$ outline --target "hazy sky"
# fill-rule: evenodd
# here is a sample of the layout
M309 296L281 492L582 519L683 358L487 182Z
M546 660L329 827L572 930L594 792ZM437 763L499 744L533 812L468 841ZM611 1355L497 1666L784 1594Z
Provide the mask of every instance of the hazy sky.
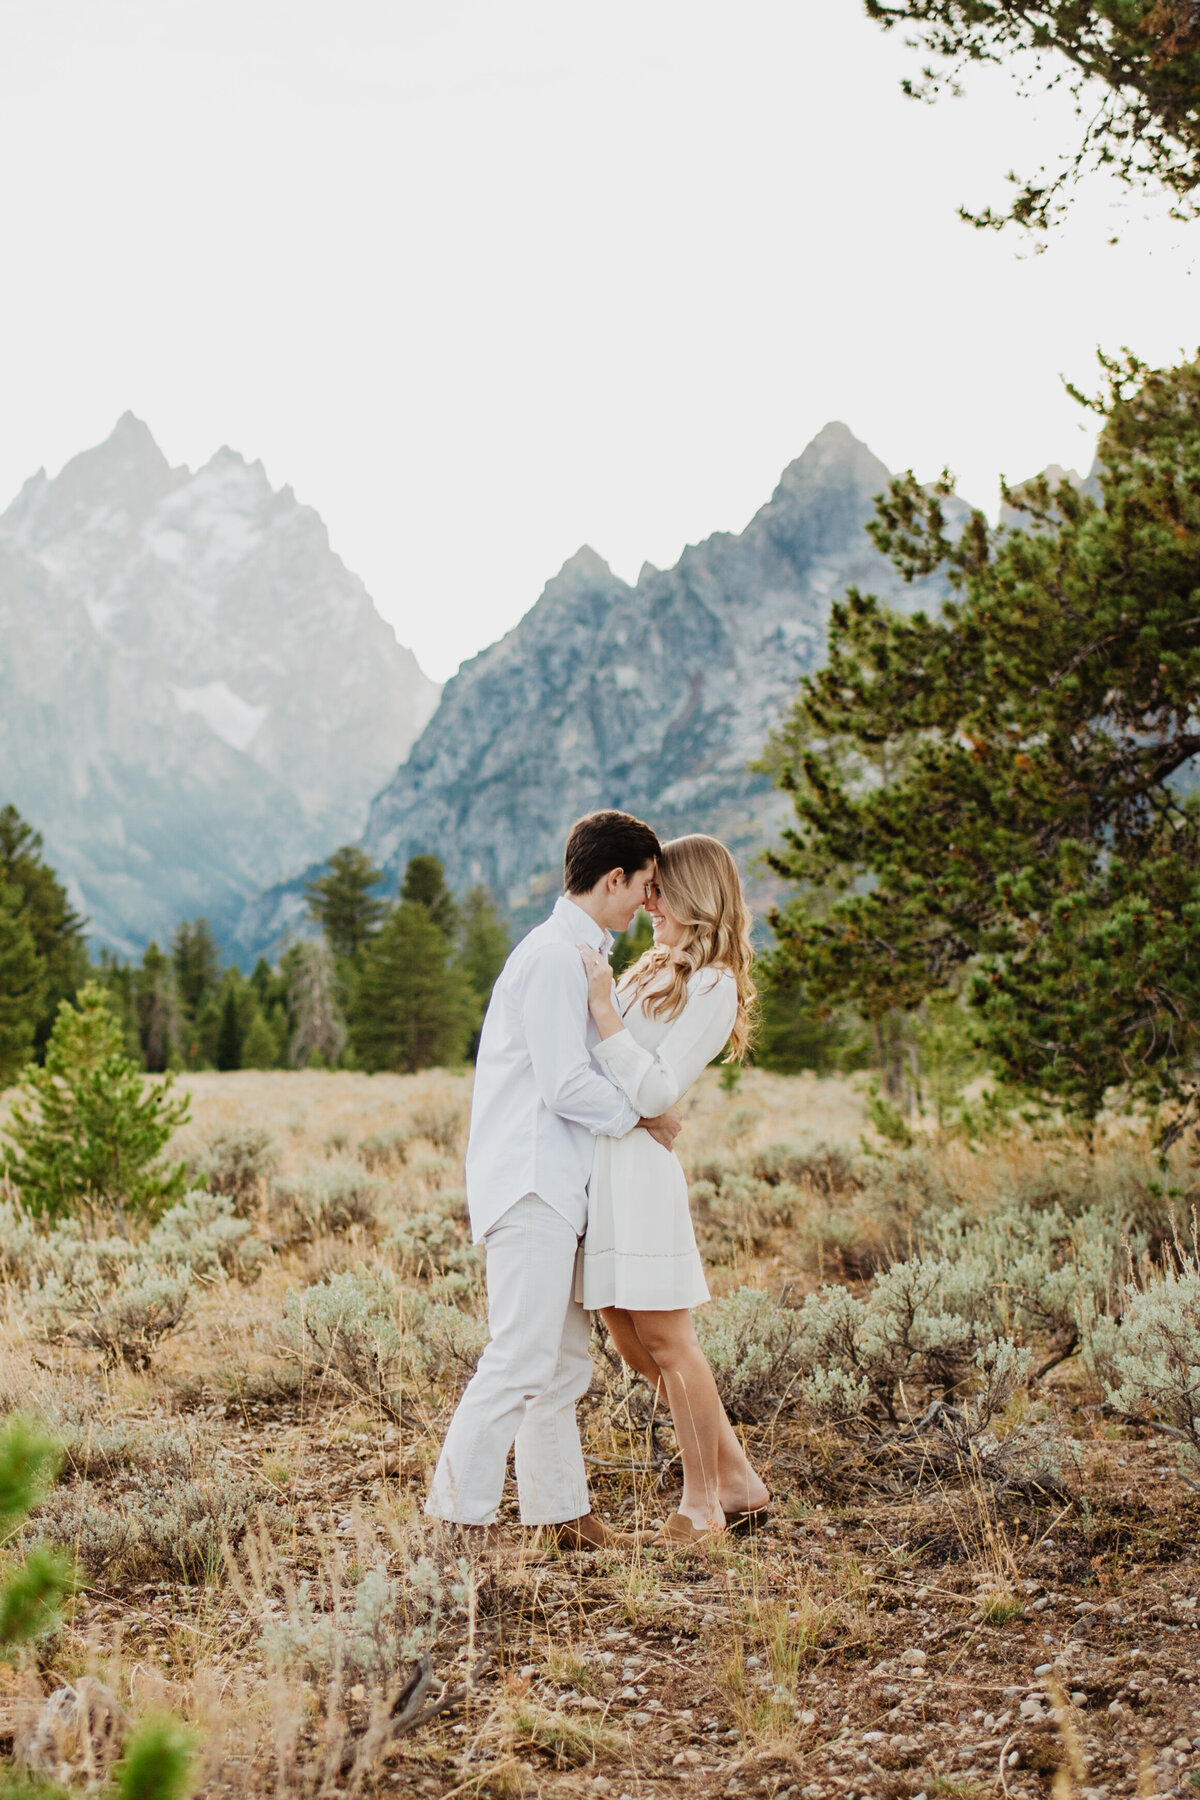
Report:
M1000 74L980 74L965 99L922 108L898 92L918 58L866 20L854 0L198 0L0 0L0 506L40 463L55 471L131 408L147 420L171 461L198 464L228 442L319 509L339 550L431 674L441 677L516 621L565 558L586 540L627 578L716 529L740 529L824 421L840 417L892 467L957 471L962 493L993 509L999 473L1018 479L1050 461L1087 466L1093 439L1059 377L1094 386L1097 344L1164 362L1198 345L1196 228L1171 225L1164 207L1094 181L1068 229L1038 258L1021 237L972 232L954 208L1003 201L1007 169L1028 170L1075 136L1067 95L1031 109Z

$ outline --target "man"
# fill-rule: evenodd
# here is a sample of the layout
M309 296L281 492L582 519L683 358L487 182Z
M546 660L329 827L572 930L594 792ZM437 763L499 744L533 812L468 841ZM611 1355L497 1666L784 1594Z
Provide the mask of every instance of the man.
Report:
M466 1168L473 1241L485 1243L490 1339L453 1416L432 1482L426 1512L494 1542L509 1450L514 1445L522 1524L549 1527L564 1548L592 1548L623 1541L592 1516L575 1410L591 1379L588 1317L574 1297L576 1257L585 1228L594 1137L647 1128L669 1149L680 1126L678 1112L642 1120L590 1059L596 1036L588 1011L586 975L578 946L609 954L613 933L627 929L647 897L660 845L652 828L622 811L588 814L571 828L564 855L564 891L550 917L515 948L493 990L479 1041Z

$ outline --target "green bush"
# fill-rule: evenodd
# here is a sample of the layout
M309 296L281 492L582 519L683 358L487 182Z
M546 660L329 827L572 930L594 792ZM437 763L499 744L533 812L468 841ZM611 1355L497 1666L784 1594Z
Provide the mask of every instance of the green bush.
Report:
M794 1395L805 1366L801 1354L800 1316L792 1309L779 1305L760 1290L744 1288L701 1309L697 1316L697 1335L712 1369L724 1408L735 1422L758 1423L774 1416Z
M352 1161L337 1161L311 1166L297 1177L277 1178L271 1184L270 1207L273 1226L285 1242L308 1242L322 1235L342 1233L356 1226L373 1229L384 1184Z
M268 1253L266 1245L253 1235L250 1222L236 1214L234 1200L227 1195L192 1190L165 1212L149 1234L142 1252L146 1261L165 1270L189 1268L198 1280L207 1281L228 1276L247 1282L255 1280Z
M112 1587L162 1579L207 1583L220 1572L223 1541L237 1546L261 1511L268 1525L282 1519L278 1507L259 1508L255 1487L220 1462L197 1476L174 1475L160 1469L125 1466L118 1491L85 1478L58 1489L40 1505L31 1522L71 1545L87 1575Z
M109 1009L108 997L97 983L83 987L75 1005L63 1000L47 1047L45 1067L27 1066L4 1132L8 1142L7 1171L26 1212L53 1219L83 1212L111 1217L124 1234L128 1217L152 1217L182 1192L186 1181L185 1165L164 1163L161 1155L177 1127L188 1117L188 1100L171 1098L172 1076L146 1082L137 1064L124 1051L121 1027Z
M1140 1285L1130 1279L1125 1286L1118 1316L1094 1315L1085 1329L1087 1359L1103 1383L1107 1401L1119 1414L1157 1426L1179 1444L1185 1464L1194 1466L1200 1458L1200 1255L1180 1248L1175 1259Z
M67 1341L102 1352L106 1366L142 1371L149 1369L161 1340L181 1325L190 1300L193 1274L186 1264L173 1273L152 1270L136 1262L113 1283L100 1278L91 1283L78 1285L54 1272L30 1291L30 1312L48 1341Z
M404 1165L412 1133L404 1125L385 1129L366 1138L359 1147L359 1154L363 1162L370 1171L375 1172L379 1170L394 1171Z
M245 1217L252 1211L260 1192L276 1171L279 1161L279 1149L270 1132L249 1123L218 1128L188 1159L188 1180L193 1187L229 1197L238 1216Z
M470 1244L465 1233L455 1220L441 1212L425 1210L402 1218L387 1240L387 1245L413 1274L426 1277L451 1273L475 1272L481 1265L482 1257L478 1248Z
M293 1357L312 1364L319 1379L329 1378L360 1397L365 1397L391 1417L401 1418L406 1391L414 1388L420 1395L449 1382L457 1384L470 1373L487 1338L487 1327L460 1309L397 1286L383 1270L370 1276L347 1271L286 1297L284 1322L285 1340Z
M333 1689L343 1694L360 1683L368 1690L362 1706L369 1713L392 1694L403 1671L434 1649L441 1628L449 1619L466 1616L470 1591L470 1570L464 1561L444 1574L427 1557L406 1562L398 1574L390 1576L383 1558L335 1596L322 1591L322 1584L304 1580L290 1596L288 1617L265 1628L260 1641L267 1667L294 1673L324 1692Z

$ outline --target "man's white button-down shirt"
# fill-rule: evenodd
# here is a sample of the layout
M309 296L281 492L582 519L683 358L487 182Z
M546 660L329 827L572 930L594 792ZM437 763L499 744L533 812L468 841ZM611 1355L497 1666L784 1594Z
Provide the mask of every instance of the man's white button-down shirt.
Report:
M592 1063L591 1050L598 1038L588 1010L587 977L577 947L583 944L608 956L613 939L586 912L563 895L548 920L527 935L512 952L493 990L479 1040L466 1162L467 1191L473 1237L477 1243L516 1201L535 1193L582 1234L587 1224L587 1192L596 1135L622 1137L635 1127L639 1116L621 1091Z

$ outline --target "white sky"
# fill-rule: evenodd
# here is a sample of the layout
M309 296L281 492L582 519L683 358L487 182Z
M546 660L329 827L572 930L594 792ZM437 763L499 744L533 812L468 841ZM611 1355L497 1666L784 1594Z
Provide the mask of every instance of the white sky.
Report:
M1029 170L1076 134L1066 94L1032 109L1001 74L980 73L965 99L923 108L898 92L919 59L864 18L859 0L85 0L0 0L0 506L40 463L55 471L130 408L146 419L171 461L198 464L229 442L321 511L338 550L437 678L513 624L568 555L586 540L628 578L717 529L740 529L823 422L841 417L889 464L929 477L949 462L965 495L994 510L998 474L1019 478L1051 461L1087 466L1093 438L1059 376L1094 387L1097 344L1163 362L1196 349L1196 228L1172 225L1164 207L1093 181L1069 228L1038 258L1019 235L972 232L954 208L1003 202L1007 169Z

